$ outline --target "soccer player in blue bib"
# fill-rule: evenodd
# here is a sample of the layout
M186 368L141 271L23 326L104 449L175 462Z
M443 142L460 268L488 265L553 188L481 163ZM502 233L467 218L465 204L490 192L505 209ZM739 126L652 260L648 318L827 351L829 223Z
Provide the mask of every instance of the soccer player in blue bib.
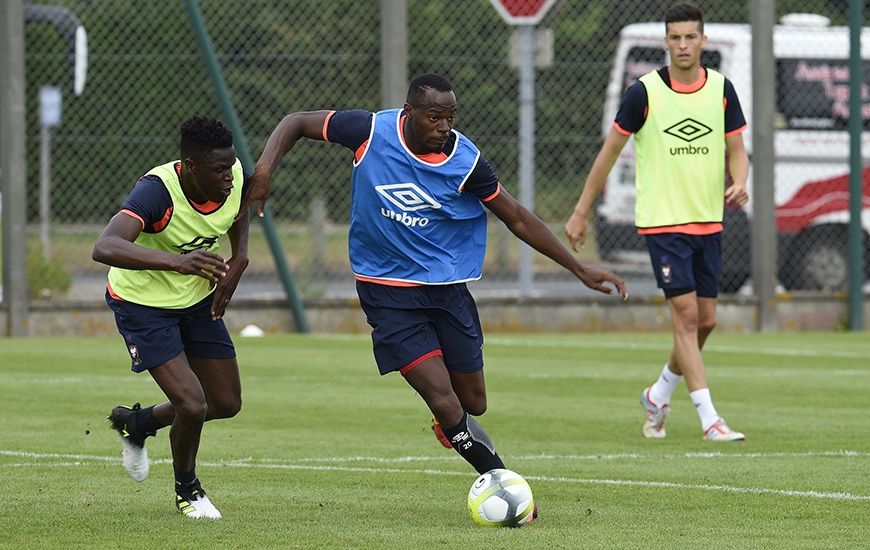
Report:
M585 241L588 214L595 197L632 133L635 137L637 202L635 224L645 237L657 283L667 299L673 323L674 343L669 359L655 384L643 391L640 400L647 417L641 433L648 438L664 438L671 396L683 376L700 419L704 439L711 441L740 441L745 435L731 429L719 415L709 393L701 349L716 323L716 309L721 263L721 237L724 201L741 206L749 200L746 186L749 164L742 137L746 124L734 87L722 74L700 65L701 52L706 43L701 10L689 4L676 4L665 12L665 45L670 55L670 65L642 76L626 93L615 121L591 169L580 198L565 228L574 250ZM726 149L733 184L725 189Z
M162 428L171 425L169 437L172 451L177 507L186 517L222 517L205 493L195 472L196 457L204 421L235 416L241 407L241 387L235 351L222 316L247 265L248 213L240 210L245 178L240 161L236 158L232 132L218 120L207 117L193 117L181 124L180 159L157 167L140 178L118 214L113 217L95 244L92 259L110 266L106 297L131 358L133 372L148 371L169 400L146 408L117 405L108 417L111 425L122 436L124 467L132 478L142 482L150 471L144 441ZM233 252L229 260L220 255L219 237L227 234Z
M615 291L627 298L624 282L612 273L583 266L541 220L510 196L472 142L453 128L457 114L456 96L449 82L441 75L427 74L412 80L404 108L373 113L365 110L297 112L286 116L273 131L252 175L243 210L259 199L261 216L272 175L281 160L301 137L337 143L354 152L350 214L349 255L360 301L372 330L373 350L381 375L396 371L421 395L439 423L436 432L444 445L453 448L480 473L504 466L487 434L473 417L484 414L487 406L482 357L483 338L476 305L465 283L479 279L485 252L487 219L484 205L502 220L515 235L577 276L586 286L610 295Z

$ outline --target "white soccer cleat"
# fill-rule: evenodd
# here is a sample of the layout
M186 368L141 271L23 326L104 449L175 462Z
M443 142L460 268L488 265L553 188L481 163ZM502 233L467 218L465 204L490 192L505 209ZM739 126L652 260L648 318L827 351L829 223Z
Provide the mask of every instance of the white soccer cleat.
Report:
M666 420L670 413L670 407L666 404L659 407L652 403L649 397L649 392L651 388L646 388L642 393L640 400L641 405L644 407L646 414L646 420L642 429L643 436L647 438L666 438L666 433L664 426Z
M704 439L711 441L742 441L746 439L743 433L737 432L728 427L723 418L720 417L704 434Z
M131 423L134 412L140 409L140 404L136 403L132 408L122 405L116 406L107 418L111 427L119 433L123 444L122 456L124 468L130 477L139 483L149 476L150 465L147 451L144 446L144 442L147 435L143 435L137 432Z
M201 487L199 485L190 492L184 491L176 491L176 504L179 511L187 517L196 518L203 518L218 519L222 517L221 513L212 504Z
M126 471L131 478L138 482L144 481L149 476L150 466L147 450L144 446L139 446L128 439L123 439L123 449L122 453L123 465Z

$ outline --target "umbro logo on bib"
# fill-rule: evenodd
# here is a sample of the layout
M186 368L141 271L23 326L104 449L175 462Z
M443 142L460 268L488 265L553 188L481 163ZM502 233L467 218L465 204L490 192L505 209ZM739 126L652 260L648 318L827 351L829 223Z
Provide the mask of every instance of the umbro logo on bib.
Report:
M441 205L437 201L427 194L414 183L399 183L395 184L379 185L375 187L377 191L394 205L404 211L409 212L429 208L440 209Z
M219 238L218 236L208 237L202 236L198 236L194 239L187 243L176 245L176 248L180 249L182 254L186 254L195 250L209 250L214 247Z
M687 142L691 142L712 132L713 130L702 123L689 118L687 118L664 130L664 132Z
M430 220L426 217L413 216L407 213L425 209L440 209L441 205L434 199L413 183L400 183L375 186L376 190L391 203L402 211L398 212L382 207L380 211L383 216L401 223L409 227L424 227L428 225Z
M689 145L678 147L669 147L669 151L672 156L681 155L707 155L709 152L709 148L705 146L693 146L690 142L709 134L714 130L703 124L690 118L688 118L664 130L664 132L679 139L689 143Z

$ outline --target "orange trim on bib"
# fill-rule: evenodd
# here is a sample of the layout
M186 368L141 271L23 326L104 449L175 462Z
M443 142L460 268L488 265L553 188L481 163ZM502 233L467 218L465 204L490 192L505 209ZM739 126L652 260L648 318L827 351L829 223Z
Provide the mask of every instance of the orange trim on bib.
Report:
M117 300L124 301L125 301L112 290L110 283L107 282L107 291L111 297Z
M421 284L402 281L388 280L355 275L355 279L359 281L366 282L388 286L403 287L411 287L424 286Z
M667 233L677 233L700 236L715 234L722 231L723 227L721 222L712 222L708 223L695 223L647 228L638 228L638 233L642 235L660 234Z

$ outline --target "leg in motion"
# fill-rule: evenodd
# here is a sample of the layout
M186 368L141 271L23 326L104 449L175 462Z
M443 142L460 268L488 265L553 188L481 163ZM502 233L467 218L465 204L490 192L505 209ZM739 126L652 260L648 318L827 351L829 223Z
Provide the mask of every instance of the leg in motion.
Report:
M187 517L221 518L221 514L212 504L206 495L195 472L196 460L202 429L208 413L208 404L204 390L198 377L189 364L186 354L182 352L178 357L150 370L151 375L169 399L175 414L170 431L170 439L175 477L176 506Z
M426 360L404 373L405 380L419 393L435 416L440 422L445 435L455 450L480 473L496 468L503 468L504 464L494 449L491 441L483 429L463 408L461 401L454 391L448 371L441 356L436 356Z
M705 439L713 441L737 441L745 439L744 435L729 428L719 415L712 401L707 383L701 348L715 325L715 298L698 298L695 292L672 297L668 301L674 325L674 346L672 354L685 377L688 389L701 421Z

